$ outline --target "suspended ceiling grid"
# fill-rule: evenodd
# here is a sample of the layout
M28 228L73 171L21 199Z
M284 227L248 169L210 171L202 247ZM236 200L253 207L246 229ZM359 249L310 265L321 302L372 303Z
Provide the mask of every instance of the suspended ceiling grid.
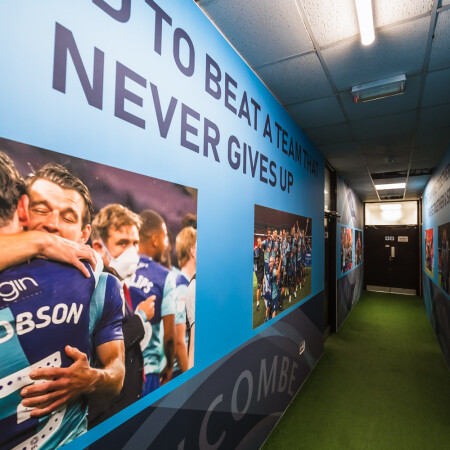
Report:
M354 0L201 0L197 3L292 116L321 151L328 161L357 193L363 201L374 201L379 199L373 184L383 175L383 182L408 182L405 191L380 191L380 199L393 198L415 199L420 197L429 178L429 172L439 164L450 141L450 0L372 0L375 26L375 43L366 47L361 44ZM405 94L371 102L354 104L350 93L352 86L405 73L407 78Z

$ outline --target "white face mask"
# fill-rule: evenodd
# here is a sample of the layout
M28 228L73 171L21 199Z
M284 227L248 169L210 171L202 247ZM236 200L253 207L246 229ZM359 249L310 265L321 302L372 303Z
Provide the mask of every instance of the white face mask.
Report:
M109 266L112 269L114 269L118 276L123 280L133 275L137 268L139 261L139 256L136 247L132 246L125 250L122 254L115 258L111 256L111 255L104 244L104 248L110 259Z

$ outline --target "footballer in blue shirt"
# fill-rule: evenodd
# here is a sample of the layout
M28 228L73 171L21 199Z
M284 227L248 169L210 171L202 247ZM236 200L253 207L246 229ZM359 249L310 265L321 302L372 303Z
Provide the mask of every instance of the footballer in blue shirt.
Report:
M172 379L175 345L176 276L159 262L168 244L168 238L166 224L160 215L151 210L143 210L140 215L142 223L139 233L139 244L140 260L136 271L129 283L129 290L132 304L134 309L142 301L151 295L155 295L155 313L151 320L152 330L152 337L143 352L146 380L142 395L146 395Z
M83 273L89 275L88 279L77 268L41 259L33 259L28 263L14 266L0 272L0 352L3 361L0 370L0 448L55 448L69 442L86 430L86 395L110 395L118 392L123 381L122 300L116 279L112 277L101 277L86 264ZM0 214L0 234L19 233L22 224L39 228L50 216L54 233L62 237L69 236L77 242L82 242L89 234L88 223L90 216L89 194L83 183L60 166L47 167L38 172L31 185L30 210L22 207L29 200L22 189L23 181L10 160L0 153L0 191L2 207ZM43 190L47 198L35 202ZM44 178L51 174L53 181ZM96 369L88 361L95 361ZM64 223L59 230L60 219Z

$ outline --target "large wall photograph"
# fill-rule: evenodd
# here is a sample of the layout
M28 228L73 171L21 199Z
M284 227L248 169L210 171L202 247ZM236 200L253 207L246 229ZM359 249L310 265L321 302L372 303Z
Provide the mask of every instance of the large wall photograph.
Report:
M253 329L273 318L282 311L289 308L311 294L312 240L312 222L309 218L255 205L255 223L253 249L254 266L253 275Z
M197 190L191 188L0 138L0 179L2 183L0 238L15 238L4 242L10 258L2 258L0 278L0 338L2 361L1 376L3 381L14 380L13 387L1 391L0 447L27 446L33 442L52 447L86 431L85 417L91 428L191 368L194 362L193 329L189 326L195 323L195 291L190 292L190 282L196 270L197 212ZM71 370L82 381L67 394L57 384L65 379L67 370ZM92 386L85 373L114 372L114 380ZM43 241L47 248L37 253L32 249ZM7 202L16 194L19 200ZM26 182L22 187L19 173Z
M360 297L363 285L364 257L363 241L364 235L362 231L363 223L363 204L352 189L348 186L342 178L338 175L337 180L337 210L340 216L337 222L336 274L337 282L337 306L336 325L337 331L341 327L346 318L356 304Z
M433 230L433 229L434 228L429 228L431 229L425 230L425 270L432 278L433 276L434 251Z
M438 282L439 286L447 293L445 294L450 294L450 272L449 268L450 264L450 221L448 223L438 226L438 265L439 269Z
M422 244L424 250L422 254L424 301L428 317L440 345L447 364L450 368L450 287L449 268L450 212L448 205L450 198L450 148L448 148L445 155L440 164L435 170L424 192L422 214L423 225ZM432 237L429 232L434 230L434 247L432 243Z
M362 235L362 231L360 230L355 230L355 266L357 266L361 264L363 260L363 256Z
M342 226L340 230L340 257L341 265L340 264L341 275L347 272L353 268L353 230L348 227Z

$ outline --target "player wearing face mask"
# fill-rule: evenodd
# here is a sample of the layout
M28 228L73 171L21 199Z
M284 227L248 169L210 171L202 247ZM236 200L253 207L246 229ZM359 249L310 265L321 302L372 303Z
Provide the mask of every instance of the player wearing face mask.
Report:
M109 251L107 245L101 242L102 248L104 250L106 259L109 260L108 268L121 280L123 280L126 284L129 279L135 272L137 268L139 261L139 255L136 247L131 240L130 243L131 245L119 255L117 257L113 257Z
M140 398L143 384L143 357L141 347L144 349L150 339L152 330L150 322L154 314L154 296L145 298L134 308L131 303L127 283L136 271L139 261L138 249L139 241L139 231L141 224L139 216L120 204L111 204L101 209L92 222L92 246L101 256L106 270L118 277L122 283L126 302L124 306L124 320L122 324L125 346L125 364L126 370L123 388L118 397L114 399L107 399L103 402L96 401L89 407L89 426L91 427L111 416Z

